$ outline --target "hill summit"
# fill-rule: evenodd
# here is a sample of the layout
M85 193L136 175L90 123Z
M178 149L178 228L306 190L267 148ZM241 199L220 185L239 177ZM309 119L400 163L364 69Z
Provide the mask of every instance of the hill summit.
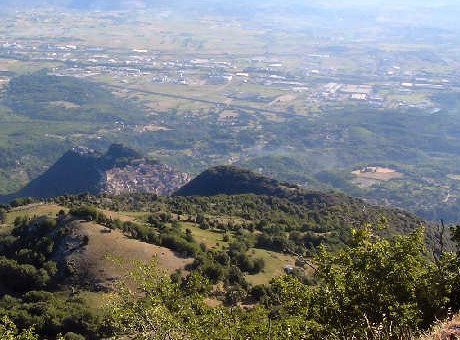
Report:
M283 196L287 195L292 191L297 189L297 186L281 183L275 180L258 174L249 170L238 168L234 166L218 166L209 169L203 172L176 192L177 196L213 196L223 194L229 195L248 194L275 196Z
M176 191L175 195L180 196L205 196L228 195L242 195L247 194L262 195L281 198L286 198L298 204L323 204L332 205L350 200L357 201L357 200L348 196L338 193L331 193L308 190L297 185L283 182L258 174L250 170L240 168L233 166L216 166L205 171Z
M422 221L410 213L392 207L382 207L367 203L361 199L349 196L339 192L326 192L310 190L299 186L275 180L245 169L241 169L234 166L217 166L203 172L174 193L175 196L194 197L209 197L223 195L233 196L238 195L254 195L266 197L270 202L275 199L308 209L312 209L321 215L327 215L334 219L337 218L350 221L365 221L375 223L384 215L389 228L384 232L391 234L394 227L400 232L411 232L422 224Z

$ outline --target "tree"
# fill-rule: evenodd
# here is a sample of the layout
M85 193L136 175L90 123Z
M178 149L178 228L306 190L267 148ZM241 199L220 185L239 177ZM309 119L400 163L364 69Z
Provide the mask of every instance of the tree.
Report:
M354 232L351 245L333 253L323 248L318 252L316 278L317 284L313 289L312 304L314 320L327 327L329 332L335 336L353 336L357 338L372 338L383 336L388 338L409 336L411 332L421 329L427 320L434 322L433 318L445 304L448 293L441 290L435 292L436 279L440 270L426 254L424 229L420 229L406 236L396 236L390 239L385 239L374 234L369 228ZM431 294L436 294L436 300L442 302L437 307L428 300Z
M248 290L244 283L244 275L238 267L231 265L227 270L225 302L232 307L211 307L204 302L210 291L209 282L201 276L193 273L183 280L174 281L167 275L161 273L155 265L140 265L132 273L127 285L116 294L108 312L108 328L115 334L134 338L163 339L248 339L328 339L345 338L390 340L394 339L411 338L430 326L438 318L445 317L448 310L457 311L460 276L458 259L455 254L447 253L440 257L438 263L429 257L425 248L424 230L420 229L408 235L385 239L373 233L370 228L354 232L350 245L333 252L321 247L315 260L315 285L306 284L296 277L288 275L273 279L269 287L253 289L253 296L263 298L263 303L248 311L237 306L244 299ZM204 261L199 268L214 278L221 273ZM236 243L232 247L238 251L243 245ZM137 283L138 289L132 289L133 281Z
M3 340L38 340L39 338L34 332L32 328L20 331L18 329L16 326L8 317L4 316L0 321L0 338Z

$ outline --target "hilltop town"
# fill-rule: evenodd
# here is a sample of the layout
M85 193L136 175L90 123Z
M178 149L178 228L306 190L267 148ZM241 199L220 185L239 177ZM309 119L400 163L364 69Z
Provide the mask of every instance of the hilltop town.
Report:
M133 193L148 193L166 196L173 194L176 190L191 180L191 175L178 172L169 166L164 164L154 163L143 160L137 160L123 167L116 167L106 171L103 192L113 195L117 195Z

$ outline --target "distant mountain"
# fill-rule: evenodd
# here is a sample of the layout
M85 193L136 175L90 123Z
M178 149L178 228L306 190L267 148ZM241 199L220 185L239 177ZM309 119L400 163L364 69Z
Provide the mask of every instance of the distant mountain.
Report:
M108 193L112 194L133 193L152 193L160 195L169 195L187 182L190 178L188 174L179 172L164 164L145 159L138 152L119 144L113 144L105 154L87 148L79 147L74 148L66 153L50 168L43 174L29 183L26 187L14 194L0 197L0 201L6 202L21 197L46 198L71 194L89 193L94 194Z
M146 1L140 0L80 0L73 0L68 3L68 7L78 9L104 10L115 10L135 8L142 8L146 6Z
M118 10L136 8L143 8L148 5L156 5L159 3L168 3L165 1L137 0L19 0L15 1L11 0L0 1L0 4L5 6L17 8L36 8L46 6L54 6L82 10Z

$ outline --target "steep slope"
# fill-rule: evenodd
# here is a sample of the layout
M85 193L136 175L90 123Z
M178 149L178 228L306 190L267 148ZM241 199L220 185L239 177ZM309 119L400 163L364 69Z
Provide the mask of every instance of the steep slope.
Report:
M100 189L100 184L103 178L103 174L98 167L98 162L100 154L88 149L82 148L74 148L65 154L49 169L44 174L33 180L24 188L15 194L4 197L3 201L20 197L36 197L45 198L68 194L88 192L91 193L98 193Z
M109 288L114 280L125 274L126 266L131 266L133 262L149 263L154 257L160 267L171 273L191 263L191 259L179 257L170 249L131 238L119 230L113 230L91 221L85 221L67 214L68 209L62 206L41 204L21 207L9 212L10 217L7 222L12 224L12 219L17 217L22 220L21 225L9 226L8 230L0 235L0 259L4 256L39 267L48 261L53 261L56 265L56 271L45 266L53 277L53 284L77 287L84 287L94 290ZM7 290L0 283L0 296ZM35 254L28 257L22 257L18 254ZM32 219L28 219L32 214L39 216ZM8 243L8 237L13 241Z
M25 197L42 198L49 198L57 196L86 193L95 194L109 193L116 194L142 192L163 195L171 194L189 180L189 175L177 171L166 165L143 158L139 153L120 144L113 144L104 155L96 151L81 147L74 148L65 154L50 168L43 174L29 183L26 187L14 194L0 197L0 202L7 202L17 198Z
M126 261L140 261L146 263L156 258L160 267L171 273L178 269L182 269L192 260L177 257L170 249L139 241L125 236L121 231L109 229L95 223L74 220L68 222L64 227L66 231L66 236L58 240L55 252L53 254L53 258L59 265L64 273L70 274L64 281L71 284L88 286L94 289L101 289L110 288L111 283L123 274L123 267L117 264L117 258Z

